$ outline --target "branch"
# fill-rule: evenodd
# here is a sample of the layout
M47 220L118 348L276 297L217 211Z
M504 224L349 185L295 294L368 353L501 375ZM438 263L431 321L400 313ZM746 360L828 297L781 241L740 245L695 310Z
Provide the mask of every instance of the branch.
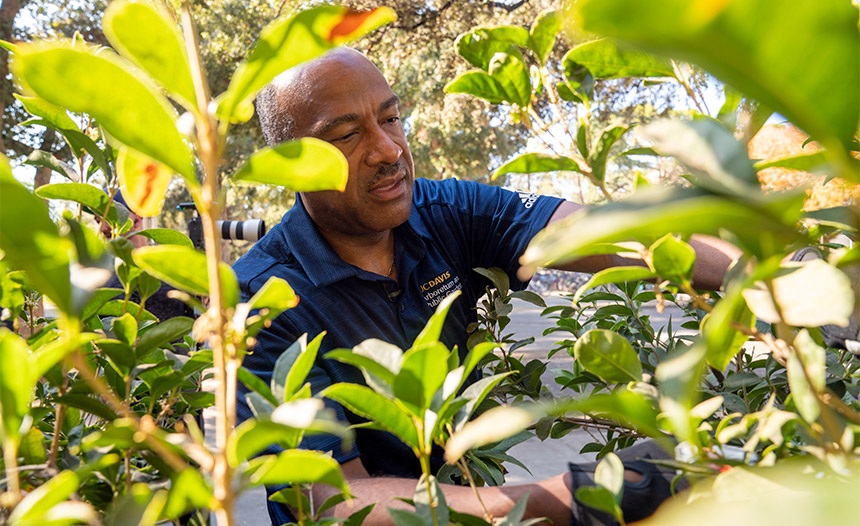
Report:
M522 6L528 3L529 0L521 0L513 4L509 4L501 2L492 1L487 3L488 6L492 8L501 9L507 12L512 12Z

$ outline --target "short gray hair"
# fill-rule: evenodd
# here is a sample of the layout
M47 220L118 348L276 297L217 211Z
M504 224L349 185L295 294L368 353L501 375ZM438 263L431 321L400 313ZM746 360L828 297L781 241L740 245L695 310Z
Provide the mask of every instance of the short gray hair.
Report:
M257 95L255 104L264 138L268 146L274 146L280 143L294 139L295 125L295 120L285 106L281 92L281 87L277 81L273 81L264 87Z

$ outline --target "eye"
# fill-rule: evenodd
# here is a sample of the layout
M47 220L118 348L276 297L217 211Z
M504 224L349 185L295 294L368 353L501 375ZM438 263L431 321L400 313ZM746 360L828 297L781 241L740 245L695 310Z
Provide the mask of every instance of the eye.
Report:
M353 131L342 136L333 139L329 142L343 142L347 141L357 134L355 133L358 133Z
M385 120L386 123L389 124L394 124L399 122L400 121L400 117L398 116L394 116Z

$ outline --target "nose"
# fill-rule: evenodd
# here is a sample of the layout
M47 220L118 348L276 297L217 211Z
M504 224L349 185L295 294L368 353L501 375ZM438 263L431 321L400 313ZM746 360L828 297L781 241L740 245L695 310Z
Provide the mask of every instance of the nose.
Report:
M404 151L385 130L377 126L373 134L369 139L371 143L366 157L366 161L369 166L374 166L391 164L396 163Z

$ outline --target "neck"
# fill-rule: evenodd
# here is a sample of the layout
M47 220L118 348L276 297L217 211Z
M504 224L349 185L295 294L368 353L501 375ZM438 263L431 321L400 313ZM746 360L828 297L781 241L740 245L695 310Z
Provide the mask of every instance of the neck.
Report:
M393 266L394 258L394 234L392 229L383 232L365 236L349 236L339 235L333 232L320 229L322 235L337 254L346 262L367 271L393 278L394 270Z

